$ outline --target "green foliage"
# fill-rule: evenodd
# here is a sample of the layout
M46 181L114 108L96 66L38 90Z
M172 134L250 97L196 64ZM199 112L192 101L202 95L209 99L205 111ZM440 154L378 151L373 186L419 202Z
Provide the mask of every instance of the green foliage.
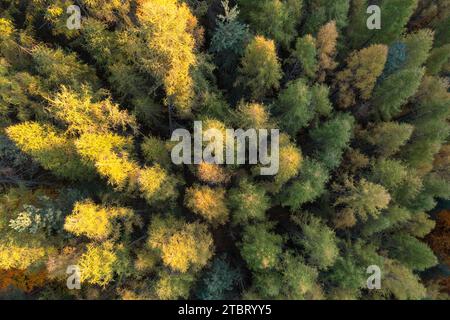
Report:
M286 88L281 91L275 106L275 111L280 114L280 123L285 130L292 136L295 136L299 130L308 125L309 121L311 121L314 116L314 111L311 107L311 99L312 95L310 89L304 80L300 79L288 83Z
M243 57L241 61L241 66L239 70L239 76L236 85L242 85L250 91L250 97L254 99L261 99L273 89L279 89L279 82L282 76L282 71L276 52L273 40L269 40L261 36L256 36L247 46Z
M325 24L331 20L335 20L338 29L341 30L346 27L348 22L347 19L348 13L350 6L351 1L347 0L338 0L334 1L326 0L306 0L307 7L307 11L314 14L308 14L305 18L305 22L303 28L303 33L309 33L314 34L318 31L321 26Z
M377 108L380 115L386 122L400 113L402 107L410 97L414 95L419 86L425 69L406 69L395 73L384 80L379 87L376 88L373 94L373 99L372 104Z
M242 15L256 34L260 34L273 39L278 43L287 48L297 34L296 28L301 16L302 4L303 0L261 0L257 2L249 0L238 0L237 2L241 10Z
M266 194L263 188L257 185L244 180L240 182L239 187L230 190L228 196L230 207L232 211L232 220L234 224L247 224L252 221L264 221L266 218L266 212L270 205L269 199Z
M332 119L325 122L318 127L310 131L311 138L316 148L315 158L324 163L325 166L329 169L334 169L340 164L344 150L347 148L351 138L354 123L354 119L351 115L345 114L338 114Z
M424 243L420 241L413 237L406 234L395 234L391 239L388 245L389 249L389 255L399 261L406 266L413 270L421 271L429 268L436 265L438 261L430 248Z
M281 197L281 202L283 206L290 206L292 210L297 210L304 204L313 201L323 193L325 189L325 184L329 178L328 172L323 164L314 160L306 159L298 179L294 180L293 183L283 190Z
M337 245L337 241L335 233L319 219L313 216L304 216L302 220L296 221L300 226L302 231L300 234L296 234L293 241L303 247L308 257L308 263L317 267L318 269L325 270L332 266L338 256L339 252Z
M282 252L282 246L283 240L281 236L269 230L272 228L269 224L260 223L260 224L246 226L244 230L241 246L241 254L250 269L256 271L261 271L273 268L278 264L281 252Z
M317 54L316 41L310 34L305 36L297 39L295 47L294 56L301 64L303 72L307 77L312 78L314 77L318 69Z
M231 266L224 255L220 257L215 258L210 269L205 272L200 285L197 291L198 298L202 300L223 300L230 296L231 292L241 277L239 271Z

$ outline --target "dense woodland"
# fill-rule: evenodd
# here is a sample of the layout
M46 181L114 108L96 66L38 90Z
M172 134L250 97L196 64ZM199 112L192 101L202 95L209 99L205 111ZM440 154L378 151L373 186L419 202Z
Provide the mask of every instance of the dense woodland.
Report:
M447 299L450 292L450 149L449 143L450 4L448 0L109 0L0 0L0 297L10 299ZM174 165L171 160L171 132L179 127L192 131L193 121L203 120L203 128L280 128L280 169L276 176L260 176L257 165ZM381 7L381 29L368 30L366 8L373 3ZM366 284L369 265L378 265L382 272L381 289L369 290ZM81 29L69 29L67 8L74 3L81 9ZM67 267L80 266L81 290L67 288Z

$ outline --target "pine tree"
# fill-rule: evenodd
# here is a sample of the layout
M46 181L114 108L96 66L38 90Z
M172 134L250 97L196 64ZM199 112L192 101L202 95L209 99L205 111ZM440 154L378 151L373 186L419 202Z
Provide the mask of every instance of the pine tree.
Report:
M317 56L317 50L316 39L309 34L297 39L295 47L295 50L293 54L296 59L300 62L304 75L309 78L313 78L316 74L319 66Z
M212 256L213 242L211 235L205 225L198 222L190 223L185 222L172 216L165 217L155 216L152 220L148 233L149 237L147 243L150 248L158 250L165 265L176 271L186 273L189 269L198 270L205 266Z
M198 185L187 189L185 197L185 205L195 213L201 216L214 226L223 225L229 220L229 212L225 202L225 190L222 188L212 188L205 186L198 186Z
M124 208L107 208L99 206L88 200L83 202L77 202L71 214L65 217L64 229L78 236L84 235L93 240L106 240L113 232L118 230L115 224L115 220L119 218L122 219L129 219L133 216L133 212L131 210Z
M279 88L279 82L282 76L281 67L276 52L274 42L261 36L256 36L247 46L241 62L241 66L239 70L239 76L235 86L242 85L250 91L250 97L254 99L261 99L273 89Z
M387 57L388 48L383 45L374 45L356 52L352 53L347 60L347 68L337 74L336 78L339 91L339 105L343 108L347 108L355 105L357 99L368 100L371 95L377 79L382 74Z
M320 161L329 169L333 169L340 165L343 152L348 146L352 134L352 130L354 123L354 118L347 114L338 114L332 119L325 122L318 127L310 131L310 136L316 147L315 158Z
M316 200L325 190L325 184L329 178L328 172L324 166L324 165L319 162L309 159L305 159L305 161L301 173L298 178L293 181L293 183L283 190L281 196L281 204L284 206L290 206L292 210L298 210L303 204Z
M319 83L325 81L327 74L334 70L337 66L337 63L333 60L335 59L338 33L335 20L329 22L320 28L317 35L317 40L318 64L320 69L318 79Z
M350 6L350 0L339 0L335 1L325 0L305 0L309 14L305 16L306 20L303 28L303 32L306 33L316 34L320 28L328 22L332 20L336 21L336 25L339 31L346 27L348 22L347 19L348 13Z
M280 114L280 123L285 130L292 136L295 137L299 130L308 125L309 121L313 120L314 112L311 107L311 90L303 79L299 79L288 83L286 88L280 92L278 99L275 105L275 111Z
M232 211L232 218L233 224L247 224L252 221L264 221L266 218L266 212L270 205L269 199L261 186L251 183L243 179L240 183L238 188L234 188L229 191L228 199L229 205Z
M256 34L260 34L273 39L287 49L290 43L295 37L297 34L296 28L301 16L302 2L304 1L282 0L261 0L256 3L250 0L238 0L237 2L242 12L243 17L247 21Z
M283 240L281 236L270 231L271 227L269 224L260 223L260 224L246 226L244 230L241 246L241 254L250 269L254 271L259 271L268 270L275 267L278 264L282 250L282 246Z
M308 258L308 263L316 267L321 270L325 270L332 266L339 254L339 250L337 246L337 241L335 233L319 219L313 216L305 216L300 219L293 220L301 227L302 232L295 235L293 239L295 243L297 243L302 247L303 247Z
M416 270L421 271L429 268L437 264L437 259L430 248L424 243L411 236L404 234L395 234L391 239L388 245L389 249L389 255L399 261L407 267Z
M92 179L93 169L92 165L83 163L77 153L73 141L70 140L52 126L35 122L25 122L8 127L6 130L8 137L24 152L28 154L40 164L43 168L51 171L56 175L60 177L72 180L87 180Z
M399 114L403 105L407 102L408 99L414 95L420 85L421 80L424 73L424 69L406 69L395 73L382 82L380 86L374 90L372 104L377 107L379 115L386 121L387 121Z

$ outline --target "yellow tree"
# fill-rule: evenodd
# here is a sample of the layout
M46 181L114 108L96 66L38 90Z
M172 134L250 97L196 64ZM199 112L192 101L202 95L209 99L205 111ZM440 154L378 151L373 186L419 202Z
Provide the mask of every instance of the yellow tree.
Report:
M229 214L225 201L225 190L222 188L211 188L207 186L194 186L186 190L185 203L188 208L197 214L199 214L214 226L225 224L228 220Z
M94 240L105 240L111 235L114 230L116 218L131 218L133 215L133 211L126 208L104 207L94 204L91 200L81 202L77 202L71 214L67 216L65 220L64 229L78 236L84 235Z
M213 254L213 239L206 225L197 222L193 223L187 223L180 219L170 216L166 217L156 216L153 219L148 232L149 236L147 243L150 248L158 250L165 265L178 272L187 272L188 270L197 271L206 265Z
M174 104L180 115L185 116L190 115L191 104L193 96L193 81L189 73L190 69L196 62L196 58L194 53L195 43L194 37L191 33L193 30L192 26L196 24L196 20L185 3L180 3L176 0L138 0L137 16L145 33L146 41L148 43L150 58L142 58L142 65L158 78L164 85L168 99L167 103Z
M347 108L355 105L357 98L364 100L368 100L371 96L373 90L377 79L381 74L387 59L388 47L385 45L374 45L352 53L347 60L347 67L342 71L338 73L336 78L339 91L339 105L343 108Z
M7 136L24 152L28 154L40 164L45 169L52 171L55 175L72 180L92 179L93 169L92 165L83 163L77 153L74 145L72 141L56 130L53 126L42 124L35 122L23 122L23 123L11 126L6 129Z

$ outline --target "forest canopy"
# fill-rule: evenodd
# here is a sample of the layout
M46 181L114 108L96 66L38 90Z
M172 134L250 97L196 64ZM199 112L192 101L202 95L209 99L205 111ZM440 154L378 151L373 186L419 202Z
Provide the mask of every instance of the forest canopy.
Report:
M353 299L447 299L450 292L449 268L450 132L450 6L448 1L417 0L379 0L381 28L370 28L368 8L373 0L80 0L73 3L63 0L0 0L0 297L12 299ZM276 175L260 175L261 164L202 162L195 164L175 164L171 156L174 145L171 134L178 129L193 133L196 120L203 123L202 135L212 128L221 134L227 129L279 130L279 167ZM369 266L381 269L381 286L375 289L368 287ZM69 270L76 270L81 286L75 290L68 285ZM214 141L221 151L229 141Z

